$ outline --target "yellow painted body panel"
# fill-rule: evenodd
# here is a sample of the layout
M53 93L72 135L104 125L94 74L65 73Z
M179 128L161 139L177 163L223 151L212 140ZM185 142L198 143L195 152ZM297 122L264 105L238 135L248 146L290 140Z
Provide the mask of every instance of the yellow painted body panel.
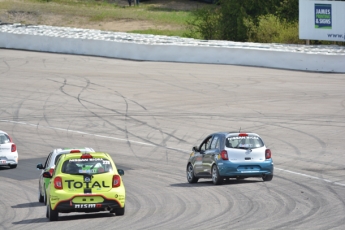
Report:
M47 190L48 201L53 211L59 203L68 201L80 204L95 204L104 202L108 200L112 200L117 202L122 209L125 205L125 187L121 177L121 186L113 188L112 185L113 175L119 175L115 164L109 155L104 153L90 153L95 158L101 158L109 160L112 167L112 171L100 174L96 174L92 175L91 183L83 181L84 175L67 174L62 172L62 166L63 162L73 159L80 159L82 154L77 153L75 154L67 154L61 157L55 168L53 176ZM61 177L63 189L56 189L54 186L54 178ZM89 189L91 193L85 193L85 189Z

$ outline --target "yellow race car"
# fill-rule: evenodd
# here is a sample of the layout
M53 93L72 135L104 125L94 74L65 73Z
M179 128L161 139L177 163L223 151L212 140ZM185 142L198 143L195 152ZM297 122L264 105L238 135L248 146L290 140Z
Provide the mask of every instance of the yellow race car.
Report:
M121 177L125 172L121 169L117 169L115 164L109 154L105 153L78 153L74 154L62 154L57 163L53 175L48 171L43 173L43 177L52 179L47 189L47 206L46 217L51 221L58 221L59 213L80 212L91 212L108 211L119 216L125 214L125 188Z

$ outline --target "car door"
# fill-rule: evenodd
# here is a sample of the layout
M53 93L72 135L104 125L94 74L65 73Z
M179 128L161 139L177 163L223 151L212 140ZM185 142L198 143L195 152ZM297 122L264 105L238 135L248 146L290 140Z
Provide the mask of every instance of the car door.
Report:
M204 173L206 173L211 176L211 168L215 160L215 156L219 154L220 148L219 149L220 143L220 136L218 135L214 135L210 144L208 147L209 148L205 150L203 157L203 169Z
M201 177L205 175L204 171L203 162L202 164L205 151L211 143L212 138L212 134L211 136L206 137L197 148L194 149L194 153L193 162L194 172L196 176L200 176Z
M203 176L208 176L208 174L209 173L205 172L204 162L205 152L210 148L213 135L211 135L204 139L204 141L200 144L199 148L198 157L199 162L198 166L196 170L194 168L196 175Z
M201 154L199 150L195 149L191 163L192 163L194 169L194 173L196 176L200 176L203 171L202 160L203 155Z
M45 178L42 176L45 171L49 171L49 170L48 166L53 152L50 152L46 160L44 165L42 166L44 167L41 171L40 177L39 180L39 184L41 191L42 196L44 194L44 190L46 186L45 181L46 178Z

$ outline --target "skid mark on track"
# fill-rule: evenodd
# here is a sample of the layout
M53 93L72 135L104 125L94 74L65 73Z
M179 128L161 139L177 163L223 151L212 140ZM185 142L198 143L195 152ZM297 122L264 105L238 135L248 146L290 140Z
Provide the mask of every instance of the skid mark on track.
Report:
M18 125L25 125L32 126L36 128L40 127L43 128L51 129L56 130L63 131L80 134L92 136L120 141L127 142L129 142L133 144L137 144L142 145L151 146L155 147L159 145L156 144L143 142L130 140L119 138L103 135L101 135L90 133L74 130L65 129L56 127L33 124L24 122L20 122L8 120L0 120L0 122L3 122L14 123ZM290 170L282 169L284 168L275 167L275 170L279 170L283 172L297 175L310 178L311 179L319 180L322 181L336 185L345 187L345 184L321 178L307 174L297 172ZM166 148L169 149L178 151L190 154L190 151L167 146Z
M306 223L311 222L313 221L312 217L314 216L323 209L324 205L327 205L327 200L325 199L320 199L322 198L324 194L322 194L318 191L304 184L291 180L284 178L284 180L288 181L302 188L307 191L309 195L308 198L308 202L306 205L309 211L306 213L292 220L282 223L280 223L272 228L270 229L277 229L282 228L287 226L292 227L296 227L301 226Z
M0 73L0 74L4 74L10 71L11 69L10 65L4 60L3 61L4 65L5 63L5 70Z
M157 129L151 125L150 125L145 122L143 122L131 116L126 115L126 113L124 113L117 111L118 110L108 108L101 105L88 100L79 98L80 104L92 114L98 118L111 126L112 126L123 132L126 132L131 135L138 138L138 139L142 139L144 141L148 141L141 137L136 135L132 132L127 131L125 128L122 128L116 125L111 122L100 116L96 113L92 111L85 105L82 103L88 103L92 105L94 105L109 111L114 112L119 115L126 116L126 118L129 118L133 120L134 121L141 123L141 124L153 129ZM78 98L72 95L67 93L62 90L62 92L68 96L73 98L78 99ZM172 137L174 138L181 141L178 137ZM118 92L115 91L116 94L120 96ZM155 143L151 142L153 145L157 145ZM100 85L94 84L92 84L98 86ZM107 88L110 90L112 89ZM102 87L104 86L99 86Z

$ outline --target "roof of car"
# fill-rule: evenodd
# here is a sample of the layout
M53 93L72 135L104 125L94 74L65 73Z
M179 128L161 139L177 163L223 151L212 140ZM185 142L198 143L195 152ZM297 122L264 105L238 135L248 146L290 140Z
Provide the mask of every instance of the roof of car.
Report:
M239 131L241 132L237 131L231 131L229 132L217 132L213 134L219 134L224 135L226 136L230 134L239 135L240 133L244 133L254 135L260 136L258 134L251 132Z
M253 133L253 132L246 130L237 130L239 131L235 130L237 131L230 131L227 133Z
M84 147L80 148L58 148L54 149L54 152L59 154L62 153L68 153L72 150L80 150L80 151L85 153L88 152L95 152L95 150L91 148L87 147Z
M104 157L111 158L108 153L100 152L91 152L90 155L92 155L92 158L100 158ZM65 154L65 158L64 160L72 159L78 157L76 158L80 157L79 158L84 154L86 153L73 153L71 154Z
M219 134L223 134L238 133L252 133L254 132L244 131L223 131L219 132L215 132Z

